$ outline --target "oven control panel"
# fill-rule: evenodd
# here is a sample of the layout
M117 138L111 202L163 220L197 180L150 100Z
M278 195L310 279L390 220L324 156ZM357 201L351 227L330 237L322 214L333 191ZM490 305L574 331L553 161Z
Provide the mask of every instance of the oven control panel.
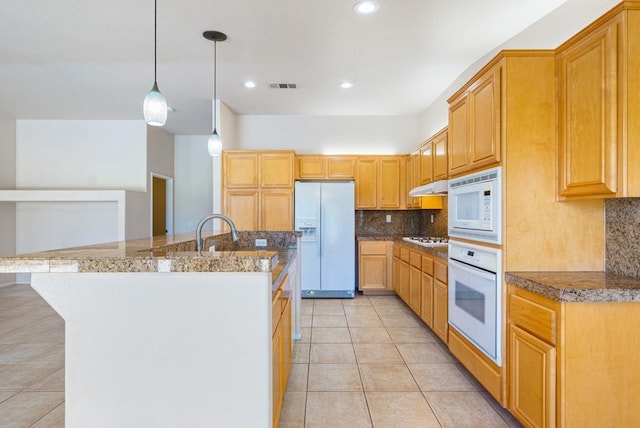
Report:
M487 247L464 243L449 241L449 248L448 250L449 258L463 262L473 266L481 268L494 273L498 271L498 260L500 256L500 250L491 247Z

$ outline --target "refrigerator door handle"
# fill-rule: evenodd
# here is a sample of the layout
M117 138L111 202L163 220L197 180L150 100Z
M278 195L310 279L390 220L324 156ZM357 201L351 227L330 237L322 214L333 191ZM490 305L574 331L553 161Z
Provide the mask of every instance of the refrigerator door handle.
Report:
M316 232L317 252L318 256L321 257L322 255L322 243L321 245L322 237L322 208L320 204L318 207L318 212L317 216L318 220L318 224L316 224Z
M324 251L324 236L323 238L324 232L323 234L324 228L324 204L321 204L321 208L320 231L320 255L322 258Z

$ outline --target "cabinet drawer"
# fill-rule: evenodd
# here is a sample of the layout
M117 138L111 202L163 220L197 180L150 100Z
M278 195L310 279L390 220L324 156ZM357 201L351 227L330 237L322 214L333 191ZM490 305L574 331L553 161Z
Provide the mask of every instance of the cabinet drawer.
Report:
M557 340L557 311L553 309L531 299L513 293L509 295L509 318L511 322L526 330L551 344L555 345ZM517 294L521 294L519 290Z
M360 242L360 254L365 255L386 255L387 249L387 241L368 241L366 242Z
M448 264L435 261L434 264L434 278L439 281L445 284L447 284L448 280L447 279L447 265Z
M430 276L433 276L434 272L434 263L432 258L427 256L422 255L422 272Z
M401 247L400 250L400 258L404 261L408 263L410 260L410 250L407 248Z
M410 264L415 267L419 269L421 269L422 255L419 253L411 251L410 254Z

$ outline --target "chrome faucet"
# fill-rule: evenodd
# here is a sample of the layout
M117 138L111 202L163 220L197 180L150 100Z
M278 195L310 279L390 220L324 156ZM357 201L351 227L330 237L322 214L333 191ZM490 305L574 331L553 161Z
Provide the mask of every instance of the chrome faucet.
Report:
M198 252L201 252L203 247L202 232L203 227L206 222L211 219L219 219L224 221L228 224L231 229L232 239L233 241L237 241L239 238L237 230L234 224L230 218L224 215L220 214L213 214L203 218L198 224L196 228L196 248Z

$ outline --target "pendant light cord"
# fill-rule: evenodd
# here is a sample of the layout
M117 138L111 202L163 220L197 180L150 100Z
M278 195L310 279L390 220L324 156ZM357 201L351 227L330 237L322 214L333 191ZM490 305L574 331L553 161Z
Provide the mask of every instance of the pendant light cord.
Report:
M216 65L217 57L217 41L214 41L214 86L213 90L214 112L214 132L218 131L217 130L217 97L216 99L217 94L216 90L217 84L217 63Z
M154 82L157 82L157 0L154 0Z

